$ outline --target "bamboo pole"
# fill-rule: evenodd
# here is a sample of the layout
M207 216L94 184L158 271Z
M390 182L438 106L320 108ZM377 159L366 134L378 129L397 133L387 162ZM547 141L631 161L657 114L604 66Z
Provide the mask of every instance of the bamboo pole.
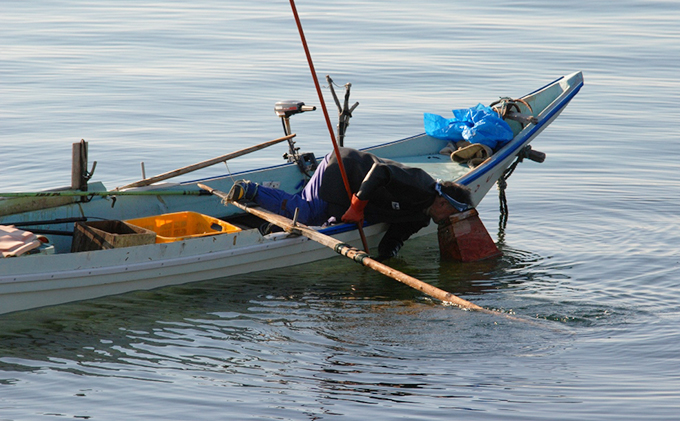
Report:
M291 134L286 136L256 145L208 160L184 167L155 176L134 182L118 188L116 188L121 190L131 188L147 186L157 182L161 181L191 172L222 162L256 151L293 138L297 134Z
M235 201L228 201L227 194L203 184L198 183L199 187L223 199L226 203L234 205L247 212L274 224L291 233L301 235L332 249L337 253L355 261L367 267L405 284L443 302L449 303L464 309L477 311L489 314L498 314L507 315L484 308L401 272L373 259L364 251L359 250L330 236L326 235L304 225L293 221L285 217L258 207L251 207Z
M207 195L206 192L199 190L161 190L155 191L151 190L143 191L115 191L56 191L34 192L12 192L0 193L0 197L16 198L23 197L80 197L99 196L103 197L112 196L164 196Z
M434 286L419 280L373 259L364 251L355 248L332 237L319 232L305 225L301 224L282 216L258 207L250 207L241 203L228 200L226 193L213 189L203 183L198 183L198 187L210 193L223 199L223 203L233 205L251 214L278 226L291 234L302 235L316 242L332 249L337 253L391 278L407 285L427 295L443 302L451 304L463 309L496 316L501 316L509 320L520 322L539 327L544 327L536 321L517 317L497 311L487 309Z

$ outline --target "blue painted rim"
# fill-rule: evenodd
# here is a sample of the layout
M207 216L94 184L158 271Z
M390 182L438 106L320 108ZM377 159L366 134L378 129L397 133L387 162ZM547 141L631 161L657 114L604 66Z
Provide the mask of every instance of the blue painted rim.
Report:
M580 90L584 84L583 79L579 84L574 86L570 92L537 124L521 137L516 137L512 142L514 146L507 148L500 153L495 154L487 164L481 166L465 175L456 181L467 186L496 168L497 164L512 155L517 154L519 149L525 146L528 141L558 113L562 111L566 106ZM241 171L235 173L231 173L231 177L252 172L295 165L291 163L285 163L252 170ZM426 133L407 137L402 139L371 146L360 149L364 150L376 148L412 139L423 135ZM532 95L566 78L566 76L562 76L524 96L524 97ZM225 177L225 175L220 175L179 183L182 184L192 184L198 182L203 182Z
M549 122L551 121L554 116L563 110L566 106L580 90L584 83L581 81L578 85L574 86L571 92L567 95L555 106L547 114L538 124L534 126L524 135L513 140L514 146L508 148L501 153L494 155L487 164L479 167L479 171L474 170L456 181L462 184L468 185L489 172L494 169L497 163L502 161L512 155L516 155L519 149L525 146L531 138ZM529 96L539 91L564 79L566 77L561 77L525 96Z

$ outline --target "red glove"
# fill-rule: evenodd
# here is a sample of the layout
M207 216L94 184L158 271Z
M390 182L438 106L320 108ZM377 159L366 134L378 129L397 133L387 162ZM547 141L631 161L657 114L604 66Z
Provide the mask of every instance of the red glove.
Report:
M349 208L341 218L343 222L362 223L364 216L364 210L367 204L368 204L368 200L360 200L356 195L352 195L351 204Z

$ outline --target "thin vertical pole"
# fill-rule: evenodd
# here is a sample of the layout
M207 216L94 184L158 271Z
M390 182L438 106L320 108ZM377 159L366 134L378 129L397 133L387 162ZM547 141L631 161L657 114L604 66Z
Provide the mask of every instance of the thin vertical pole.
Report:
M295 5L294 0L290 0L290 4L292 9L302 43L313 79L330 136L337 159L340 171L348 196L351 202L353 193L352 193L344 166L334 132L325 103L321 89L313 63L307 44L306 40L299 16ZM368 254L368 244L361 223L358 223L357 226L360 234L364 249Z

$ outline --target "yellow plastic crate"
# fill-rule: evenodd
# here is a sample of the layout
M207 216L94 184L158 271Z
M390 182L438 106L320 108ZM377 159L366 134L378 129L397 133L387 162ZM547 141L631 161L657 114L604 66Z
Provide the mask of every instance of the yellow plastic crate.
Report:
M223 233L228 233L240 231L241 229L231 224L209 216L194 212L178 212L128 220L124 221L130 224L156 232L156 243L166 243L178 241L186 239Z

